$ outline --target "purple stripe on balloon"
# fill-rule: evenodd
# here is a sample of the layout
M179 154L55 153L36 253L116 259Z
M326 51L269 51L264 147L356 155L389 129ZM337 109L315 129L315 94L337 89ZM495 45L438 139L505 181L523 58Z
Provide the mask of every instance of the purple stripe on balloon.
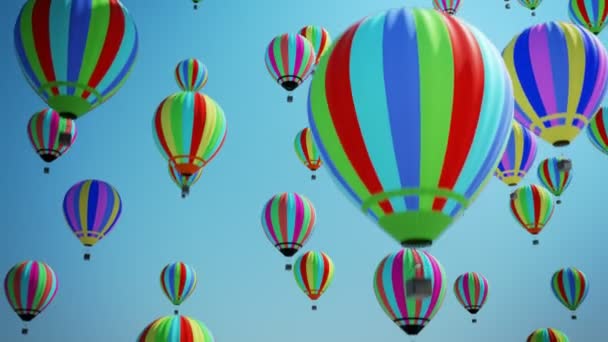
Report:
M299 241L300 236L304 219L304 211L306 210L304 204L303 199L298 196L293 196L295 203L295 220L294 224L295 224L293 232L293 236L287 237L287 241L291 242L295 242Z
M473 305L473 300L472 302L470 287L468 286L470 279L471 278L469 274L467 274L461 279L461 283L464 294L464 296L468 305Z
M394 149L393 153L396 160L402 188L418 188L420 183L420 136L421 124L420 91L416 87L404 88L406 85L419 84L420 77L415 18L410 11L392 10L387 13L385 19L383 37L383 66L387 106ZM419 196L406 196L404 200L408 210L419 210ZM413 160L417 164L412 164Z
M545 110L549 114L558 112L556 98L561 94L555 94L554 81L552 75L550 50L548 45L547 32L544 25L536 29L532 29L529 36L530 46L530 60L537 88L538 88Z
M95 218L91 227L88 227L88 230L94 232L101 233L107 224L111 224L110 218L108 209L113 209L108 206L109 197L109 193L107 193L112 191L106 184L99 182L94 182L98 188L97 195L97 205L95 213ZM90 185L93 186L93 184Z
M25 279L28 283L27 300L25 309L36 309L34 306L34 300L36 296L36 291L38 286L39 278L39 266L37 262L32 262L28 270L28 274L26 275Z
M556 98L557 108L554 112L547 111L547 115L563 112L567 111L569 99L569 90L570 86L568 69L570 69L568 57L569 53L568 46L562 27L557 24L552 23L549 30L547 25L543 25L544 30L548 30L547 34L546 38L548 42L549 56L542 62L552 67L552 73L554 82L551 86ZM538 87L544 87L542 84Z
M275 42L273 39L273 42L269 45L268 50L267 56L270 63L271 68L272 68L271 72L274 72L274 76L277 80L279 78L280 73L274 53L275 46Z
M277 236L275 232L275 228L272 221L272 215L271 210L274 200L274 199L268 202L264 210L264 214L266 226L266 230L270 235L272 238L275 245L279 243Z
M92 1L71 1L70 4L71 8L69 20L68 62L67 81L76 82L79 80L79 76L82 66L83 59L89 32L90 30L90 25L92 5ZM68 95L74 95L75 91L75 87L68 87L67 91Z
M71 188L68 192L65 198L64 203L64 212L69 225L73 232L81 231L79 219L76 213L76 210L80 196L79 197L80 193L78 185Z
M608 63L605 52L598 52L597 56L599 60L598 66L599 66L597 73L595 85L593 88L593 92L584 110L584 115L589 119L594 115L601 104L601 102L605 95L608 88L606 85L607 79L607 71L606 67ZM600 46L603 43L599 42Z
M406 256L403 250L395 255L390 261L391 271L390 273L392 277L391 277L390 281L393 287L393 293L395 297L395 301L399 310L399 315L401 316L395 318L404 318L409 316L408 313L406 302L405 285L403 281L404 277L403 272L404 265L406 261Z
M293 73L293 75L302 75L305 65L302 65L302 62L304 54L304 49L305 49L304 45L306 41L305 38L301 38L297 35L295 35L296 44L295 59L295 63ZM290 73L289 70L288 73Z

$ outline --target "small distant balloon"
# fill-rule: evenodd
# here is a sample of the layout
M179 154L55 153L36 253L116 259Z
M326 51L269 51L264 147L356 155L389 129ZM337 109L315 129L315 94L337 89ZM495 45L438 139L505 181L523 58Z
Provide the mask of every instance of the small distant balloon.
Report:
M321 58L327 51L332 42L331 38L328 31L324 28L319 26L309 25L300 29L299 34L307 39L312 45L314 49L315 57L315 65L318 64Z
M455 15L457 12L459 8L462 1L460 0L432 0L433 2L433 6L435 9L451 15Z
M576 24L584 27L596 35L597 35L605 28L608 16L608 1L604 0L569 0L569 16L572 22Z
M206 66L199 60L194 58L190 58L179 62L175 68L175 78L179 88L183 91L191 91L198 92L205 86L208 80L208 72Z
M531 11L531 15L534 16L536 16L535 10L539 7L542 1L543 0L518 0L518 3L525 8L529 9Z
M537 144L535 136L520 124L514 120L512 123L512 129L507 144L506 148L498 165L495 173L496 177L504 183L510 186L515 186L519 184L527 174L534 162L537 152Z
M513 216L527 232L535 236L539 234L544 228L551 218L553 214L555 206L551 193L541 186L532 184L520 187L511 194L510 206ZM540 242L535 238L532 243L536 245Z
M174 306L178 306L180 305L191 296L195 289L198 281L196 272L192 267L182 262L175 262L165 266L161 272L160 277L160 281L161 287L164 293Z
M27 131L30 142L42 160L49 164L67 152L76 139L77 135L76 124L74 120L63 118L55 111L51 109L45 109L34 114L30 119L28 123ZM45 167L44 172L49 174L49 168Z
M309 128L303 128L296 136L294 140L294 146L296 154L298 158L307 168L313 172L311 177L313 180L317 178L314 172L321 167L322 163L320 154Z
M570 184L573 175L572 168L572 164L571 160L563 157L553 157L542 160L538 167L538 176L540 183L556 197L557 197L556 203L558 204L562 203L560 197Z
M597 112L587 127L587 135L592 144L601 152L608 155L608 107L601 107Z
M478 313L485 303L488 296L489 286L487 279L480 274L475 272L469 272L459 276L455 281L453 286L456 297L459 302L467 311L473 315ZM476 318L473 318L473 323L476 323Z
M332 283L334 275L334 266L333 262L328 255L323 252L309 251L297 258L294 264L293 271L294 277L299 288L313 301L318 300L325 292ZM313 304L312 309L317 311L317 306Z
M570 267L558 270L553 275L551 281L551 287L554 294L561 304L572 312L571 318L574 320L578 319L575 312L584 301L586 299L589 289L589 282L585 274L576 268Z

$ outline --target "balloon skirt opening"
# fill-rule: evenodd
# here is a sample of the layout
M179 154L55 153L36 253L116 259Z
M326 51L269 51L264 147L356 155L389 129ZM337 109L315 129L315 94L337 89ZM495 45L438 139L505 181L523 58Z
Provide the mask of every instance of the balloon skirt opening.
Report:
M42 152L44 153L39 154L40 158L45 162L49 163L57 159L58 153L57 155L52 153L46 153Z
M430 246L453 221L453 218L440 212L428 211L411 211L409 212L401 212L381 217L378 223L383 229L387 233L405 247L421 247Z
M424 327L424 325L405 325L399 327L408 335L418 335L420 332Z
M298 249L293 247L288 247L286 248L280 248L280 252L285 256L287 257L291 257L297 253Z
M82 116L87 113L93 109L93 105L86 100L78 96L62 95L52 96L46 101L49 107L59 112L61 117L74 120ZM80 87L75 87L78 89L75 91L84 91ZM91 93L91 97L95 97L95 95Z
M283 88L288 91L292 91L298 87L299 83L295 81L291 81L284 81L280 83Z

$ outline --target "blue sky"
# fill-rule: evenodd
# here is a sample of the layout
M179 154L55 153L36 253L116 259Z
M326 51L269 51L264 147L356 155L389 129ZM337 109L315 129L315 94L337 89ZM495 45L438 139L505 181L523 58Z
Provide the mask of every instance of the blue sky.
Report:
M31 148L24 129L31 114L46 107L22 77L14 52L12 33L22 1L3 1L0 5L0 65L4 128L0 140L4 152L0 187L4 200L1 206L0 270L4 272L20 260L33 259L49 262L59 277L59 292L54 302L30 326L29 341L43 342L54 341L79 342L132 341L149 322L174 310L159 288L159 273L166 264L180 259L196 268L199 278L198 288L180 311L205 322L219 341L301 342L310 341L401 341L409 339L385 315L377 303L372 288L372 275L380 259L400 247L345 199L323 168L316 181L311 183L308 170L299 163L292 146L294 135L307 124L305 100L307 85L296 91L294 103L285 103L285 93L269 76L264 65L264 48L274 36L309 24L324 25L334 37L360 18L395 6L431 7L431 1L361 1L334 0L282 1L205 0L195 13L189 1L123 1L135 19L140 35L140 53L131 77L115 97L78 121L79 137L69 153L51 165L51 175L42 174L43 163ZM604 266L606 258L604 223L608 215L602 208L608 181L602 176L608 168L608 160L582 135L562 152L573 159L574 178L550 224L540 236L541 245L532 247L532 239L512 218L508 205L510 189L495 178L463 217L429 250L443 265L449 277L450 291L441 310L416 341L523 341L534 328L553 327L561 329L574 341L597 341L603 336L602 311L608 304L601 287L608 279ZM209 69L209 82L203 91L223 106L229 128L225 146L184 201L168 176L166 164L154 142L150 124L156 107L165 97L178 90L172 74L176 62L189 57L201 58ZM308 298L298 289L292 275L283 271L284 258L267 242L259 222L260 209L269 197L283 191L296 191L310 198L316 207L318 219L315 232L306 248L325 251L335 261L335 281L318 303L320 311L312 312ZM83 249L66 225L61 208L63 196L72 184L87 178L102 179L116 186L123 200L123 216L111 234L93 249L91 262L82 261ZM511 11L505 11L503 1L463 0L460 17L482 30L501 50L514 35L533 23L567 19L567 0L544 1L534 18L513 0ZM575 265L588 275L592 286L575 322L552 295L548 282L555 269ZM457 275L469 271L482 272L490 282L490 296L473 327L468 314L457 302L450 288ZM0 305L0 341L20 341L21 322L3 299ZM541 142L537 161L561 153ZM527 181L537 182L535 173Z

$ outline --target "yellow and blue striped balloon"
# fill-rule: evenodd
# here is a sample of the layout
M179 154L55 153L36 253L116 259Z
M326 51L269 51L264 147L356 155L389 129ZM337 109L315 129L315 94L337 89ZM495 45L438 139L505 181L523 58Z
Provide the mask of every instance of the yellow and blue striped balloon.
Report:
M520 183L534 163L537 151L537 145L535 136L520 124L513 120L512 126L512 130L505 150L496 170L495 175L501 181L510 186L515 186Z

